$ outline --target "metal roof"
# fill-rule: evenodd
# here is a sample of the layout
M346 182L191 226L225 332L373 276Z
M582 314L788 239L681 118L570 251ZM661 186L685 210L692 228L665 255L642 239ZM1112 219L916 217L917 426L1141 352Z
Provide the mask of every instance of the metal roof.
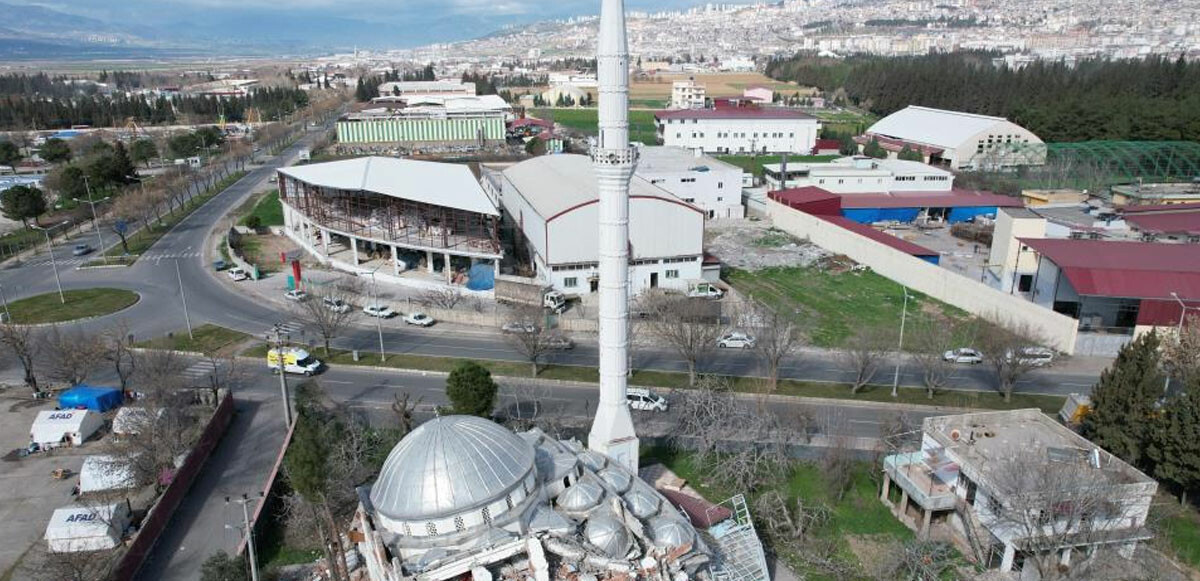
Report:
M1023 205L1018 198L978 191L956 189L949 192L894 192L887 194L849 194L841 196L843 208L890 208L913 207L1018 207Z
M469 168L465 165L373 156L283 168L277 170L282 174L315 186L351 191L362 191L439 206L495 216L499 213Z
M898 237L888 234L868 225L859 223L847 218L836 216L821 215L816 217L860 235L916 257L939 256L937 251L921 246Z
M1019 238L1022 242L1059 267L1077 292L1082 295L1133 298L1170 299L1173 291L1182 299L1200 299L1200 246L1193 244L1175 244L1069 239L1035 239Z
M583 155L559 154L541 156L515 164L504 170L503 174L542 218L548 219L572 209L598 200L598 186L590 158ZM635 175L630 181L630 197L656 198L689 206L674 195L642 178Z
M866 134L876 134L903 140L950 149L956 149L964 142L973 136L1001 124L1009 122L1004 118L916 106L910 106L883 118L868 129Z
M781 119L816 120L814 116L795 110L778 108L732 107L731 108L709 109L699 109L664 111L655 112L655 119Z
M446 416L432 419L413 430L389 454L371 491L370 500L376 510L387 517L399 520L420 520L450 516L488 504L503 497L518 486L534 468L534 450L532 445L496 423L475 416Z
M743 172L741 168L707 155L697 155L692 151L678 146L644 146L640 150L638 163L635 170L637 174L648 175L660 172L701 171L718 170Z

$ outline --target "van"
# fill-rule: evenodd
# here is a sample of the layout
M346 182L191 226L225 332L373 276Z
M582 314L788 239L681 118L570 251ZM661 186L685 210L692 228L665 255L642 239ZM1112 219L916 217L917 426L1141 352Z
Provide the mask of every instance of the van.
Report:
M633 410L646 411L653 411L666 412L668 409L668 403L666 399L644 388L628 388L626 397L628 406Z
M309 376L313 375L318 372L322 365L321 361L314 358L304 349L296 348L284 348L282 352L282 368L284 372ZM276 349L270 349L267 355L267 364L269 369L276 373L280 372L280 355Z

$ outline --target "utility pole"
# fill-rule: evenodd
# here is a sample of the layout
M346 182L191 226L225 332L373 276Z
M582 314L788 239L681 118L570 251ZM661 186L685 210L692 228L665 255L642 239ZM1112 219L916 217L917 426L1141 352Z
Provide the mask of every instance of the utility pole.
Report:
M184 316L190 339L194 340L193 330L190 322L190 318L187 307L186 298L179 265L179 260L175 259L175 264L181 299L182 300Z
M290 428L292 421L292 412L288 386L286 379L286 375L284 359L284 348L286 343L290 341L290 336L285 333L282 324L277 323L273 325L272 332L267 334L266 338L269 344L273 345L273 349L276 354L278 365L278 372L280 379L280 386L285 414L285 424Z
M909 298L909 294L906 287L902 286L904 294L904 301L902 311L902 316L899 333L899 339L896 358L894 377L891 395L895 399L898 395L898 384L901 364L904 333L906 318L907 305Z
M99 246L98 250L101 254L102 259L107 265L107 257L105 253L105 248L98 219L96 208L97 204L108 200L109 196L97 201L92 200L92 194L87 176L85 174L84 178L86 191L88 195L86 200L78 198L73 199L77 202L87 202L91 207L93 218L93 226L96 232Z
M244 492L239 499L232 500L241 505L243 514L243 527L248 554L252 581L259 581L257 560L253 534L253 530L250 524L247 503L258 500L251 500ZM231 499L228 495L225 499L226 504L230 503ZM260 492L258 497L262 497L262 492Z
M3 305L5 316L5 321L9 323L13 322L9 309L7 299L3 289L3 285L0 285L0 300L3 300Z
M47 241L47 248L50 255L51 263L61 304L65 304L65 299L53 250L49 229L36 226L32 226L32 228L40 230L45 234Z
M375 317L378 335L381 362L386 361L386 354L381 324L381 317L377 315ZM376 271L384 265L380 265L369 273L372 280L372 305L378 308L379 304L377 292Z

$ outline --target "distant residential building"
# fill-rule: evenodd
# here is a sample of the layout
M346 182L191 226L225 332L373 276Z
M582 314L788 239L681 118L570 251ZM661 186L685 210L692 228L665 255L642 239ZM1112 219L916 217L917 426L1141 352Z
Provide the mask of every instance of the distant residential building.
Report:
M672 94L669 109L676 110L699 109L704 108L706 101L706 89L705 85L697 83L692 79L686 80L674 81L672 85Z
M864 135L856 139L861 146L876 140L893 158L906 148L922 155L926 163L943 164L953 169L985 169L1040 164L1045 162L1045 150L1042 140L1026 129L1003 118L915 106L909 106L882 119L871 126Z
M683 148L666 146L642 147L635 175L673 194L684 201L701 208L709 219L730 218L743 218L745 209L741 199L741 188L744 170L736 166Z
M593 73L567 72L550 72L547 77L548 84L552 87L560 85L569 85L581 88L596 88L598 85L597 76Z
M476 96L476 88L474 83L465 82L454 80L437 80L433 81L408 81L386 82L378 85L379 96L410 97L437 97L460 96Z
M813 186L838 194L905 192L950 192L953 188L954 175L949 171L918 162L892 159L876 159L864 156L848 156L825 163L787 163L785 181L782 164L764 164L763 169L763 179L771 189L799 188Z
M1129 206L1147 204L1174 204L1200 202L1200 183L1152 183L1150 184L1132 184L1114 185L1111 189L1111 200L1114 205L1121 206Z
M745 99L755 101L762 104L769 104L773 102L774 96L774 91L768 87L758 86L744 88L742 97Z
M821 126L815 117L796 110L777 108L762 108L751 106L725 108L669 111L660 111L655 114L657 136L663 145L677 146L713 154L784 153L809 154L812 150Z

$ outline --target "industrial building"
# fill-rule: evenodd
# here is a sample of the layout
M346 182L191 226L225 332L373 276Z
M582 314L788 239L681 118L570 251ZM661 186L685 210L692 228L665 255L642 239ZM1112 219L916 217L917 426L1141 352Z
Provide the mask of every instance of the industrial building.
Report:
M667 191L686 202L701 208L709 219L744 218L745 209L741 201L741 187L744 171L740 168L712 157L678 147L662 146L641 147L639 161L635 171L636 175Z
M351 272L378 272L381 279L421 286L440 281L455 282L455 275L482 261L496 266L502 255L499 240L499 212L468 167L463 165L380 157L353 159L278 169L280 197L283 207L285 233L321 262Z
M954 173L919 162L894 159L876 159L865 156L849 156L836 159L826 163L787 163L785 179L783 164L764 164L763 169L763 179L772 190L814 186L835 193L948 192L953 191Z
M813 149L821 126L816 118L797 110L761 107L745 104L734 106L719 106L714 108L655 112L656 137L663 145L676 146L712 154L780 153L809 154Z
M1042 140L1026 129L1003 118L915 106L910 106L885 117L871 126L864 135L855 139L862 146L874 140L893 157L906 148L921 154L924 162L936 165L945 165L953 169L996 169L1018 165L1039 165L1045 162L1046 154Z
M1111 200L1114 205L1122 206L1200 203L1200 183L1152 183L1144 184L1140 183L1115 185L1111 187Z
M540 278L555 288L569 294L596 292L599 288L598 211L598 187L591 163L587 156L564 154L537 157L511 166L501 172L489 171L485 174L502 205L506 222L519 232L518 253ZM629 242L632 253L630 257L630 293L658 287L685 290L689 281L701 279L705 212L636 174L630 181Z
M881 500L923 539L931 538L934 526L961 541L979 566L1004 572L1021 571L1020 579L1039 579L1039 567L1053 567L1064 574L1102 552L1113 551L1128 560L1139 542L1152 537L1144 525L1158 484L1151 478L1034 408L924 418L919 439L885 457Z
M387 145L411 147L447 145L485 146L505 143L505 121L511 116L511 106L497 95L479 96L421 97L380 97L379 106L344 115L336 124L338 146Z
M378 85L378 92L380 96L389 96L409 98L466 96L476 96L476 87L474 83L464 82L457 80L437 80L433 81L409 81L387 82Z
M871 226L845 217L842 208L842 197L814 187L793 189L774 191L769 194L770 199L794 209L808 214L861 236L936 265L940 263L940 253L879 230Z

